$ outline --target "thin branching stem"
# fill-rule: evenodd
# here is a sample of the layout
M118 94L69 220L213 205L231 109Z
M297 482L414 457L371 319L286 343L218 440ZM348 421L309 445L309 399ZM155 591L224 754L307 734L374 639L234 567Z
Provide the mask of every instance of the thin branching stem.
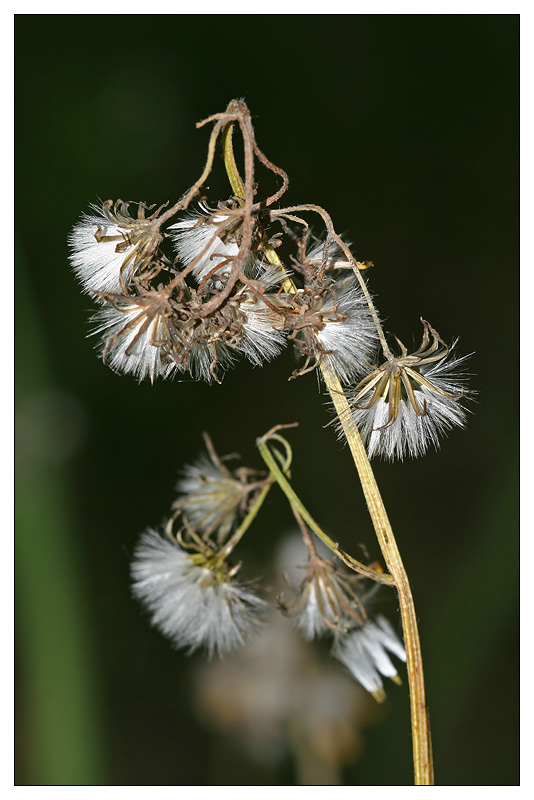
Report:
M344 241L335 231L331 217L323 208L315 204L302 204L278 210L271 212L273 217L280 216L297 211L310 211L319 214L324 221L327 232L327 241L325 244L325 249L329 241L336 242L343 252L350 263L366 299L371 314L380 340L383 351L388 359L393 357L380 322L379 317L366 284L361 274L357 261Z
M391 585L393 580L391 575L373 569L360 562L339 548L339 544L333 541L321 528L301 501L277 462L268 444L275 437L267 434L263 437L259 438L256 442L259 452L272 475L286 496L292 508L296 510L301 517L324 544L349 567L365 577L384 584Z
M242 522L228 541L221 549L219 556L223 558L227 558L237 545L248 529L256 517L274 481L267 480Z

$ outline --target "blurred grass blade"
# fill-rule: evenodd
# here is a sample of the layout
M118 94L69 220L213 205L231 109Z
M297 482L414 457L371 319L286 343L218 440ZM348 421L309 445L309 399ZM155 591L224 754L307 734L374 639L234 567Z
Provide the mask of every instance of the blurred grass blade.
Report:
M69 500L68 463L32 457L31 448L19 448L17 453L16 526L15 552L16 556L17 661L18 689L17 741L18 747L16 783L26 785L101 785L104 780L98 705L87 620L84 605L83 576L76 546L77 528ZM17 288L25 300L19 304L17 346L17 407L31 394L53 386L53 378L47 371L46 337L40 326L39 312L19 253L16 266ZM32 421L31 430L39 435L39 426L49 425L46 408Z

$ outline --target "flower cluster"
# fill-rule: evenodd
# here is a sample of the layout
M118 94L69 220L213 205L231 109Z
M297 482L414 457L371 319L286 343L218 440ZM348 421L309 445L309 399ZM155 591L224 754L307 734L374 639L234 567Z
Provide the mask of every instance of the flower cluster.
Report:
M299 568L306 573L296 587L290 586L290 599L279 598L278 605L283 614L291 618L295 628L309 641L330 634L333 640L332 655L344 664L356 680L380 702L386 699L381 675L398 682L397 671L386 652L389 651L402 660L406 660L405 650L390 624L382 614L371 620L365 608L374 590L364 592L362 579L344 568L338 561L318 553L319 548L307 537L307 562ZM294 575L296 566L303 554L302 542L294 540L289 543L285 556Z
M273 216L289 232L283 211L278 216L259 207L250 217L251 232L245 236L245 211L233 198L212 210L202 201L196 211L154 210L139 202L134 215L128 203L107 201L82 217L70 236L72 266L84 289L101 305L94 317L93 334L100 336L102 356L112 369L143 379L170 378L187 373L194 378L220 382L224 373L241 355L257 367L276 357L289 342L303 359L293 378L325 364L335 371L351 399L354 420L367 444L369 456L380 455L388 459L421 455L431 442L438 447L439 435L454 425L464 425L465 376L457 371L463 359L453 356L431 326L424 322L423 343L410 355L401 343L401 356L394 356L386 345L376 310L361 273L369 265L351 261L347 243L338 237L312 238L307 228L302 237L292 234L298 245L291 273L286 270L276 252L282 233L268 238ZM165 254L163 245L169 237L176 253L173 260ZM178 213L179 220L165 227L165 223Z
M178 647L186 647L190 652L205 647L209 655L223 655L244 644L258 631L268 605L250 585L237 580L240 565L232 567L228 559L246 527L246 518L236 530L236 525L246 512L251 519L255 516L260 490L269 486L269 479L254 471L242 467L231 471L215 451L209 438L205 436L208 454L186 468L178 484L179 496L173 507L174 512L163 534L151 529L142 535L132 562L133 593L149 611L153 624ZM395 679L397 674L386 650L404 659L404 648L384 618L370 620L365 607L369 593L363 591L363 580L320 552L307 531L303 531L306 549L293 539L284 550L280 566L286 578L288 597L278 597L277 606L284 616L291 618L295 629L308 641L328 635L334 638L332 653L379 702L385 698L381 675ZM293 580L304 568L304 577L299 581ZM175 534L177 519L182 524ZM307 564L301 566L305 553Z
M256 631L266 605L248 585L239 582L236 577L239 567L230 567L229 556L240 536L231 537L237 519L252 505L265 481L259 473L245 468L231 470L223 463L229 459L218 456L209 437L204 435L208 454L185 468L178 484L179 497L173 505L173 513L163 534L151 529L144 533L135 552L132 565L133 591L150 612L152 623L178 647L186 647L191 652L204 645L209 655L226 653L240 645ZM176 534L175 529L179 520L180 526Z
M262 215L255 216L251 245L242 248L243 224L242 213L229 202L212 211L205 204L162 231L168 214L157 211L145 218L145 205L139 204L136 218L130 215L128 203L107 201L102 207L92 206L92 215L85 215L70 234L72 268L85 289L103 306L95 316L94 334L101 335L103 357L114 370L135 375L139 379L169 378L187 371L193 378L220 380L226 369L241 355L257 367L277 356L290 338L306 360L298 375L327 358L345 381L361 376L377 342L377 334L364 294L355 278L342 274L342 267L331 262L327 279L318 282L311 269L317 245L298 267L304 275L300 289L291 281L286 270L272 258L273 248L267 244ZM160 245L169 236L177 254L173 263L164 255Z
M467 390L463 361L424 319L421 345L411 353L398 338L392 351L365 277L372 262L359 262L325 210L315 204L281 207L277 205L288 187L288 176L262 153L256 141L249 110L242 100L233 100L223 114L215 114L197 125L213 123L204 171L198 181L171 207L109 200L92 206L70 233L71 265L84 291L98 304L92 334L98 336L102 357L113 370L152 381L183 376L220 383L227 369L242 357L259 368L290 346L300 359L291 379L316 370L322 377L336 411L338 423L352 450L389 574L365 565L343 552L313 520L288 482L292 449L274 427L256 443L269 472L230 468L205 436L208 454L184 469L178 484L178 495L163 533L150 529L142 535L132 562L133 592L149 612L153 624L178 647L222 655L245 644L265 619L268 604L255 585L237 579L241 564L229 562L273 484L278 483L286 495L300 530L306 553L289 565L285 591L275 605L304 639L331 638L331 653L379 703L385 698L383 677L400 682L392 656L406 661L405 648L384 615L369 616L367 581L394 585L399 593L408 653L417 785L433 782L422 672L417 678L421 660L410 589L365 453L389 460L420 456L453 426L465 426ZM232 196L211 207L200 192L212 170L219 135ZM257 160L282 182L277 191L262 199L253 173ZM231 136L237 124L242 135L244 180L235 159ZM312 235L306 214L318 215L325 227L321 236ZM330 549L322 554L311 532Z

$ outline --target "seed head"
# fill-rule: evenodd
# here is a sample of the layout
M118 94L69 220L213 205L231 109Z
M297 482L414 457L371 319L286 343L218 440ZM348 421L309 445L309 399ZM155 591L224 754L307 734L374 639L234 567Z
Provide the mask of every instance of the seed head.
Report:
M215 653L222 655L245 643L247 637L253 633L260 620L265 603L248 588L235 580L235 569L231 570L224 560L219 559L216 551L211 550L193 535L187 544L149 529L143 535L136 549L131 569L134 595L138 597L150 612L152 624L171 640L177 648L186 647L189 653L206 646L210 658Z
M430 325L423 320L424 331L421 346L410 355L405 346L397 339L402 354L396 357L392 355L368 374L352 391L349 396L355 421L367 446L369 456L380 455L389 461L407 455L414 457L424 454L430 442L438 449L440 435L455 425L465 426L466 412L462 404L467 395L464 386L466 375L457 369L465 359L451 356L453 346L449 348Z
M195 464L185 466L177 488L181 496L174 504L173 508L183 514L191 525L205 538L214 535L220 544L225 541L239 515L245 513L253 502L263 483L258 473L243 467L232 471L224 464L231 457L219 458L209 437L204 434L209 455L200 457Z
M113 370L135 375L139 381L147 377L153 382L156 377L169 377L182 365L173 357L176 347L180 348L181 344L177 338L167 297L159 292L153 291L136 297L125 295L116 295L108 297L108 305L93 317L96 324L92 334L103 334L103 358Z
M198 213L189 213L182 219L169 227L173 243L180 260L186 268L193 263L192 271L199 283L205 280L227 277L231 269L233 259L238 255L241 219L227 211L215 211L202 204ZM255 261L252 255L248 254L246 267Z
M86 292L96 297L101 293L121 293L133 276L148 269L162 239L157 218L157 211L148 217L145 216L146 206L138 203L137 218L132 217L129 211L129 204L119 200L114 204L109 200L99 206L91 204L92 214L83 214L81 219L74 227L69 236L69 243L72 251L70 258L73 269Z
M352 276L331 279L329 275L322 286L311 283L297 292L291 300L294 314L287 317L286 326L290 328L297 348L306 359L304 366L294 374L301 374L315 368L322 358L327 359L342 379L347 382L362 375L378 340L378 336L367 301L356 279Z
M363 624L367 616L359 595L361 591L361 582L355 575L348 572L330 559L321 557L315 552L311 552L305 570L305 575L296 589L292 589L292 596L289 601L279 600L279 607L283 614L292 618L295 626L308 641L328 633L343 632L356 624Z
M369 620L365 624L349 633L336 638L332 654L345 665L356 680L380 702L386 698L381 675L399 682L397 671L389 656L388 651L403 661L407 661L405 650L392 627L385 617L379 615L374 622Z

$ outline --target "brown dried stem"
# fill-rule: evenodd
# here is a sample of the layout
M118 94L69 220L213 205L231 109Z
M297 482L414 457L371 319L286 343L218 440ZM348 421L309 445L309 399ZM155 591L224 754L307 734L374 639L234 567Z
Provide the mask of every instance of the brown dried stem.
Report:
M433 785L433 766L431 740L420 643L415 608L410 585L380 492L357 427L337 375L326 360L322 360L320 367L341 423L355 463L369 511L384 558L398 592L406 651L411 710L415 785Z

